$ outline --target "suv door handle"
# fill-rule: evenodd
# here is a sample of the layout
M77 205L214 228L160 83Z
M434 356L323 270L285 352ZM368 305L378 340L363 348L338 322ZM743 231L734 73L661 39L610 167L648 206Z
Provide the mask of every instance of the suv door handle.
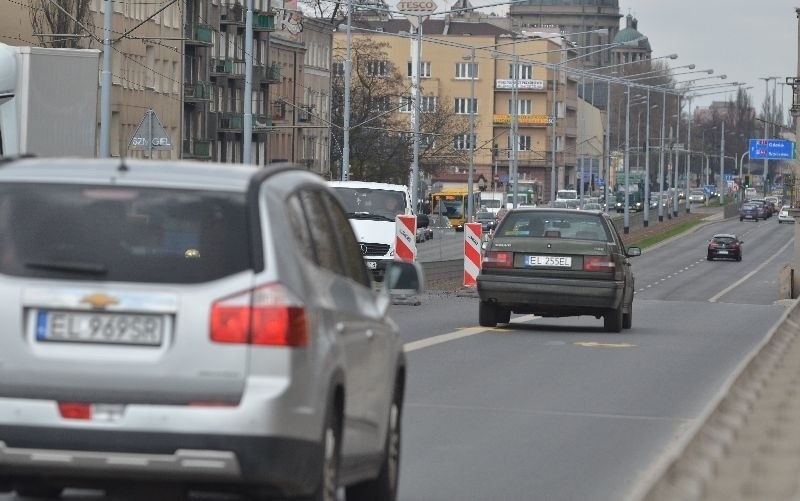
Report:
M374 336L374 331L371 329L367 329L365 332L367 339L372 339Z
M336 322L335 327L337 333L343 333L345 329L344 323L342 322Z

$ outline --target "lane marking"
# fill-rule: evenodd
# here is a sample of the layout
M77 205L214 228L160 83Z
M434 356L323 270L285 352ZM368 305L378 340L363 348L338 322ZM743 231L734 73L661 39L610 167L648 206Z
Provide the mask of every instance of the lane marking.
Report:
M584 347L591 347L614 348L629 348L636 347L636 345L628 343L612 343L590 342L575 342L574 345Z
M710 298L708 301L713 303L729 292L743 283L763 268L773 260L794 242L793 238L790 240L768 259L766 260L760 265L733 283L729 286Z
M456 340L491 331L506 332L512 330L506 327L497 328L479 327L464 327L452 332L434 336L410 342L404 344L403 348L405 353L411 352ZM533 315L523 315L512 319L514 323L523 323L540 317Z

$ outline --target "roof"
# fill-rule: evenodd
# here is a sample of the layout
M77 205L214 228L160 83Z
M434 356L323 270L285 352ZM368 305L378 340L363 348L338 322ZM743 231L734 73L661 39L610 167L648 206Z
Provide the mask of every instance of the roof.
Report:
M510 31L499 27L493 24L484 22L462 22L454 20L448 21L444 19L428 19L422 23L422 31L423 35L437 35L435 34L456 35L494 36L513 33ZM353 21L354 26L396 34L402 32L411 32L411 27L409 21L405 19L390 19L385 21L371 20L363 20Z
M408 191L408 188L404 185L375 182L353 181L328 181L328 185L332 187L341 187L355 189L371 189L376 190L399 191Z
M651 51L651 47L648 39L637 29L638 25L638 21L629 13L626 17L626 28L620 30L614 38L613 43L618 44L632 42L639 39L638 43L636 47L643 50Z

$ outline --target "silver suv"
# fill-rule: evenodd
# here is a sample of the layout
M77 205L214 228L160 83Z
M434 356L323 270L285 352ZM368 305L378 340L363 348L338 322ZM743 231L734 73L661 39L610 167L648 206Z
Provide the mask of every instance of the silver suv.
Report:
M334 501L339 486L345 486L347 500L393 500L396 496L405 364L395 325L386 315L391 299L386 290L375 291L345 212L320 177L286 165L264 169L185 162L27 159L0 164L0 472L0 490L16 489L21 495L56 496L67 486L106 486L144 479L175 488L243 492L260 497L278 496ZM421 279L418 264L393 263L384 286L419 290Z

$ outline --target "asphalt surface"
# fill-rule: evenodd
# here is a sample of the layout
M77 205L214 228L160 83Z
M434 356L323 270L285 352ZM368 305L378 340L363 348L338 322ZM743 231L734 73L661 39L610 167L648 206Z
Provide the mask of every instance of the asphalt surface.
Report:
M547 319L515 315L510 325L488 330L477 326L477 298L459 292L432 292L424 295L420 306L393 305L392 314L401 329L410 365L406 397L400 494L400 501L568 500L623 500L660 477L652 475L669 450L707 417L709 405L757 348L763 344L770 330L795 303L777 300L777 269L791 260L793 225L778 225L774 219L759 223L710 221L690 234L672 240L633 259L636 287L633 328L617 335L603 332L602 320L589 317ZM800 380L800 349L795 346L790 376L763 379L764 394L774 386L771 408L776 408L783 439L776 440L774 422L760 425L745 441L760 452L760 462L752 461L747 465L761 476L772 465L757 438L760 432L770 438L771 451L795 435L800 398L794 388ZM772 490L756 490L752 482L738 490L669 479L665 497L648 499L703 499L694 495L720 492L724 495L706 499L795 499L799 446L784 448L770 458L788 466L773 468L782 475ZM743 261L705 261L705 242L715 232L741 233L745 242ZM721 470L736 479L748 470L737 466L749 460L747 449L732 465ZM65 500L104 500L101 493L70 491ZM435 250L436 239L421 244ZM0 500L21 499L0 494Z
M709 406L705 417L683 441L666 454L661 463L641 485L633 499L652 501L695 500L800 500L800 379L800 307L796 300L785 300L789 310L758 347L751 352ZM778 265L792 261L793 245L780 247L773 256ZM763 229L775 224L768 220L750 228L751 239L772 239ZM751 276L756 283L768 281L775 273L774 268L765 273L757 272ZM782 225L781 231L794 235L795 225ZM725 300L736 300L740 290L727 295Z

